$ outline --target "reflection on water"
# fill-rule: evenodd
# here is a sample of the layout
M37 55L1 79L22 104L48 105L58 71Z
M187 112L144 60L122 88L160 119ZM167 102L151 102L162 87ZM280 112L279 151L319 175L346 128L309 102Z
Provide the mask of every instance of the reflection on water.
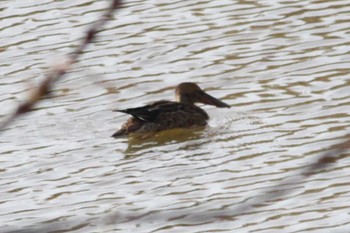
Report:
M77 65L55 88L52 98L40 103L36 110L21 119L0 135L0 218L2 232L153 232L349 232L348 180L349 160L345 151L336 163L319 168L319 172L311 176L303 172L323 153L332 152L332 146L342 141L349 133L349 66L349 3L344 0L320 1L313 0L301 1L189 1L129 1L102 32L94 44L90 46ZM103 1L35 1L1 1L0 52L2 56L0 92L1 118L11 111L32 85L40 81L48 64L68 52L90 23L94 21L107 4ZM159 99L173 99L175 85L185 81L196 82L207 91L231 105L232 109L219 109L203 106L210 116L209 126L203 129L177 129L145 136L134 136L115 140L109 136L126 120L126 115L116 114L112 110L139 106Z
M196 127L188 129L174 129L157 132L137 133L132 134L127 138L126 142L128 146L124 153L127 156L124 158L131 158L135 156L143 155L144 153L149 152L155 151L162 152L162 151L166 153L168 146L174 146L184 149L188 149L191 147L187 144L197 144L200 138L205 137L203 132L204 128L202 127ZM186 144L186 148L182 148L184 145L182 144Z

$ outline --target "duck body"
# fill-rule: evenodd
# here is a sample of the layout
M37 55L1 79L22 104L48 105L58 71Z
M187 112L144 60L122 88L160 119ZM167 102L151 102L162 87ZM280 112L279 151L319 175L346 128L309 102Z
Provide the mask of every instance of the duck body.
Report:
M118 131L113 134L112 137L118 137L127 135L134 132L148 132L165 130L177 128L188 128L196 126L206 126L209 118L208 114L202 109L193 103L198 102L214 105L218 107L230 107L230 106L215 98L207 94L203 91L195 83L181 83L176 90L176 102L174 101L161 100L145 106L120 110L115 111L130 114L132 117L127 120Z
M190 105L171 101L164 101L158 101L152 104L141 107L122 110L117 110L117 111L125 113L132 115L127 122L122 125L121 129L111 136L116 137L122 136L134 132L145 132L166 130L176 128L186 128L196 126L205 126L209 117L206 112L202 109L194 105Z

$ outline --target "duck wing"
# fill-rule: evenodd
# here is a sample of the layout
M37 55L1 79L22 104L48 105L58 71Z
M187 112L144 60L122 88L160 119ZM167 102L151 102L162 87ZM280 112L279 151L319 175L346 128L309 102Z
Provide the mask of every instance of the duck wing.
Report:
M170 112L175 112L182 109L183 108L183 104L177 102L169 101L161 100L163 101L158 101L154 103L140 107L135 108L131 108L120 110L115 110L115 111L129 114L138 119L145 122L153 122L161 113Z

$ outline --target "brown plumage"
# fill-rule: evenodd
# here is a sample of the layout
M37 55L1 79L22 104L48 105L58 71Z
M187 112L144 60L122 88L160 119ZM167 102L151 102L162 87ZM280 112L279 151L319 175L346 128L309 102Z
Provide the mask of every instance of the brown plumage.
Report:
M117 110L115 111L126 113L133 116L125 123L122 126L117 132L112 135L112 137L118 137L126 135L133 132L145 132L158 131L176 128L186 128L194 126L205 126L209 117L205 111L194 104L197 102L216 106L221 108L230 106L206 93L195 83L186 82L179 84L175 91L176 97L176 102L172 101L158 101L152 104L141 107L122 110Z

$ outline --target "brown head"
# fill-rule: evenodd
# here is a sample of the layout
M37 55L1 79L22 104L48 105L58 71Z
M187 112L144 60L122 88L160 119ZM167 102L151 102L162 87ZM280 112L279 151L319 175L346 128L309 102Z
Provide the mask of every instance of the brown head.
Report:
M210 95L204 92L197 84L190 82L186 82L178 85L175 92L176 97L176 101L179 102L187 104L191 104L200 103L211 105L221 108L225 107L229 108L231 107L227 104L218 99L217 99Z

